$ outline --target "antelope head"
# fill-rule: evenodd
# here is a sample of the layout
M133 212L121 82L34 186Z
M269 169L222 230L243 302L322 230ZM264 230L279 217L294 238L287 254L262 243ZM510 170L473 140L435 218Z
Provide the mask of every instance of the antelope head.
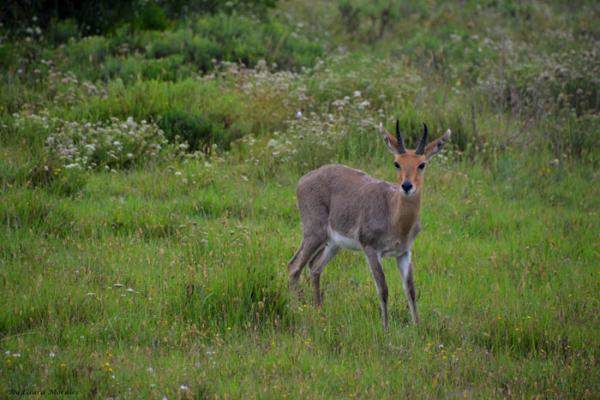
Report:
M397 173L398 183L400 187L400 192L406 197L410 197L419 193L423 185L424 171L430 159L436 154L441 151L449 139L452 132L448 129L442 136L427 144L428 134L427 124L423 123L423 134L416 149L412 150L406 149L404 143L400 129L398 119L396 122L396 136L391 135L380 123L380 132L386 145L394 157L393 163Z

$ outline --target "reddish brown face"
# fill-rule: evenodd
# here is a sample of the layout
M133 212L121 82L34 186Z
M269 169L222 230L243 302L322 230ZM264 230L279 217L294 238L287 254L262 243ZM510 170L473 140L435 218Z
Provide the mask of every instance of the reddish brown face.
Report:
M410 150L406 149L400 132L399 121L396 121L396 136L391 135L380 123L380 132L387 147L394 156L394 165L397 171L398 177L399 189L402 194L407 197L413 196L419 193L422 187L424 170L428 162L435 154L439 153L450 138L451 133L449 129L442 136L431 142L427 143L428 132L427 125L423 122L423 135L415 150Z
M395 154L394 159L394 165L397 171L398 181L401 193L408 198L418 193L422 187L423 181L424 170L427 164L427 159L425 155L417 155L414 151L408 150L404 153L400 154Z

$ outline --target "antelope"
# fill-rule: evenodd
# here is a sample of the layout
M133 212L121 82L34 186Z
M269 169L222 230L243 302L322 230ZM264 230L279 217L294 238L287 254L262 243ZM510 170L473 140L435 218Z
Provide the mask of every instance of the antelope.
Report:
M425 167L431 158L441 151L450 138L450 130L427 145L428 128L423 122L423 134L415 150L406 150L399 125L396 120L396 137L392 136L380 123L379 130L384 142L394 158L393 164L397 172L398 184L392 184L372 177L364 172L342 165L325 165L304 175L299 181L297 188L297 202L303 226L303 239L301 245L288 264L289 286L296 296L300 293L298 282L303 269L307 263L311 272L314 304L320 308L322 301L322 293L320 289L320 276L326 265L342 248L363 251L375 282L379 298L384 330L388 328L388 290L382 265L382 257L395 257L402 279L404 289L413 323L418 323L411 251L415 239L420 230L419 214Z

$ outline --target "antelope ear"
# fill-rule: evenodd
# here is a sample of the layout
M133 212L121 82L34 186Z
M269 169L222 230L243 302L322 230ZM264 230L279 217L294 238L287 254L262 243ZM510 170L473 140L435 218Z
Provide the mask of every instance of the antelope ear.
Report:
M449 128L442 136L426 145L425 148L424 153L427 159L431 158L442 150L449 140L451 135L451 131Z
M398 143L396 138L392 135L384 128L382 123L380 123L379 128L380 134L389 151L394 155L395 155L399 154L398 149Z

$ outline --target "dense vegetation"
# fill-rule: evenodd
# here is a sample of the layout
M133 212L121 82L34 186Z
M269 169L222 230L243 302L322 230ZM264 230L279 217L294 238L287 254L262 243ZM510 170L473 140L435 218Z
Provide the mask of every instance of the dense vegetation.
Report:
M0 292L0 398L27 393L128 398L306 398L437 397L597 398L600 394L600 202L600 7L594 2L484 0L456 2L365 1L289 2L145 2L124 18L107 17L106 24L87 30L84 14L63 15L50 8L33 19L12 8L15 24L5 23L0 40ZM390 127L397 117L411 147L424 120L436 136L449 127L453 133L450 148L432 162L427 172L421 232L413 250L421 325L411 326L399 277L392 260L384 262L391 294L389 333L382 332L376 291L362 255L341 253L323 272L324 307L310 306L308 278L303 283L306 298L298 304L289 297L286 265L301 240L294 185L302 174L322 164L339 161L391 181L395 178L390 157L374 128L381 121Z

